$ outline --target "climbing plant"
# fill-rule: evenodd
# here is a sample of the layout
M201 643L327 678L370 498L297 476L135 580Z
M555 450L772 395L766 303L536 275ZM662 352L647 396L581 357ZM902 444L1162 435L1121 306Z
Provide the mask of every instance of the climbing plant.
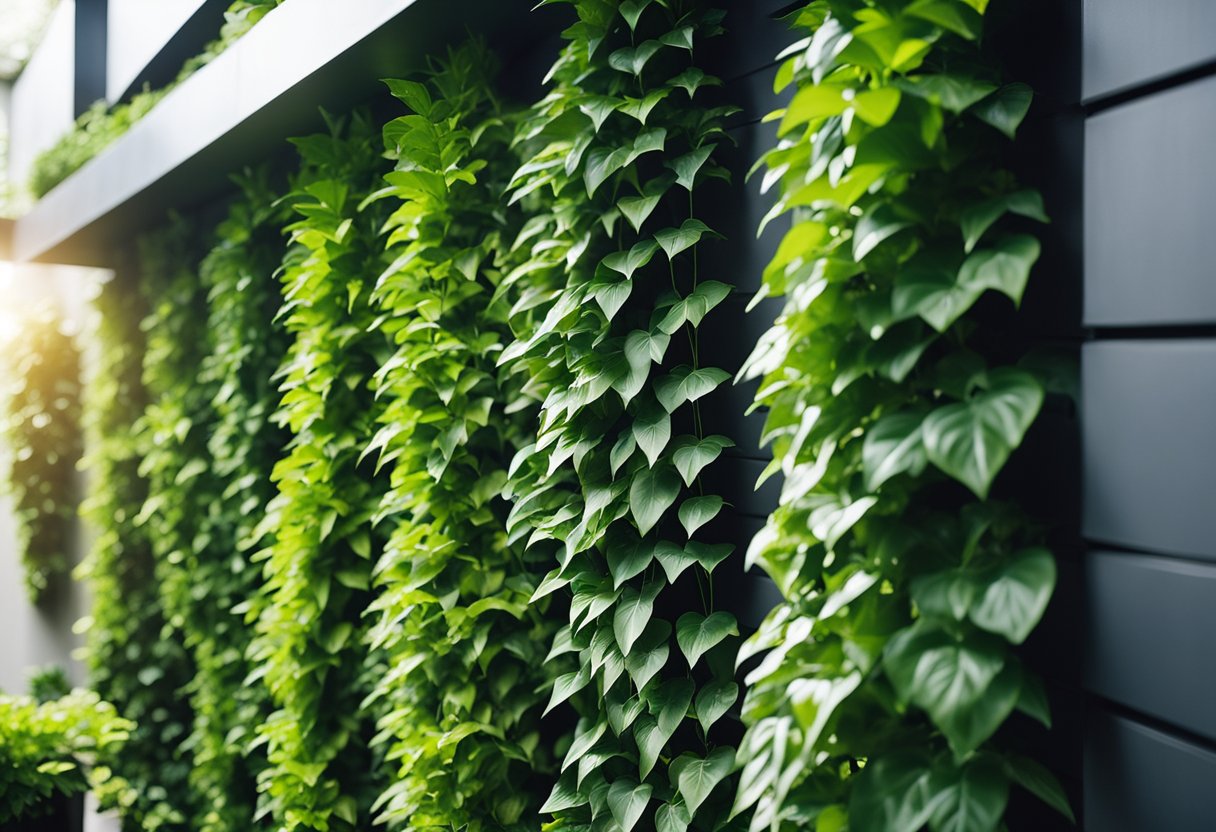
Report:
M396 349L376 373L376 398L386 404L377 417L381 425L366 450L390 473L391 484L375 519L391 531L375 573L373 645L386 654L387 670L377 681L373 700L382 702L378 741L394 765L394 780L381 797L379 819L404 828L533 829L540 800L532 780L552 773L553 732L540 729L546 651L556 625L528 602L547 567L518 541L508 545L503 529L508 505L500 497L511 455L524 442L536 408L505 409L519 395L517 378L500 381L494 363L511 337L506 321L510 303L498 290L519 210L503 210L505 188L514 170L510 142L514 131L490 88L497 64L484 45L475 41L435 63L424 81L390 81L390 89L411 111L386 125L383 142L396 167L372 199L395 209L384 227L391 263L378 279L371 298Z
M90 551L77 571L93 592L92 614L79 625L87 634L86 655L91 686L137 726L113 762L113 772L132 788L103 792L103 806L121 808L126 828L183 829L189 813L189 766L180 749L191 728L190 708L179 692L194 673L185 650L166 630L164 612L155 577L155 559L146 526L136 519L147 498L148 484L138 472L147 449L136 427L148 400L140 378L144 340L140 325L147 311L137 281L128 267L103 286L95 302L98 324L94 331L99 353L85 390L87 449L84 465L89 475L89 492L82 508L95 533Z
M775 456L768 472L783 476L780 503L747 554L771 575L785 596L740 656L764 655L748 676L741 778L734 811L753 810L752 830L784 828L989 831L1000 826L1011 784L1021 785L1069 815L1060 787L1043 766L1007 751L992 737L1015 709L1049 724L1044 688L1015 653L1043 615L1055 583L1055 566L1042 527L1003 494L998 474L1025 437L1044 400L1044 383L1017 362L1017 342L1002 323L1019 303L1040 250L1032 224L1047 221L1039 193L1018 183L1001 158L1032 100L1026 85L1005 82L980 46L986 0L926 0L889 4L834 0L810 3L793 17L801 38L782 54L775 87L793 94L774 115L781 140L763 157L764 185L777 191L770 219L787 216L790 226L766 271L760 295L783 297L785 306L746 364L744 378L763 377L756 402L768 409L765 433Z
M40 817L50 808L49 800L55 795L74 795L91 788L111 791L124 788L105 764L128 737L133 725L119 716L111 704L100 700L95 692L77 691L57 699L41 702L31 697L19 697L0 694L0 823Z
M272 470L277 489L258 533L268 534L268 546L256 556L264 562L264 583L246 614L257 630L247 654L271 696L274 710L257 730L270 764L259 776L260 813L269 813L281 830L364 829L371 804L382 789L368 751L373 719L359 704L370 691L374 666L360 637L374 563L383 548L383 534L370 526L386 488L363 453L385 406L372 398L372 378L392 353L371 295L377 277L389 265L379 230L388 216L378 205L359 212L359 198L372 192L384 173L380 144L366 116L355 116L348 125L333 123L331 132L295 140L303 165L290 198L296 220L289 225L291 248L280 271L283 305L279 314L291 341L278 375L284 395L272 419L291 433L286 452Z
M707 533L724 502L704 488L701 473L731 441L703 434L698 402L729 376L699 362L697 328L731 288L699 274L696 244L712 231L696 216L694 194L725 171L716 158L728 109L703 104L707 89L720 82L696 66L696 48L720 32L721 13L690 2L580 0L547 94L529 113L518 134L527 159L512 182L512 202L522 202L533 214L513 245L522 262L504 277L500 291L513 292L512 322L518 336L499 359L509 373L523 377L523 396L508 409L541 402L536 438L512 462L508 492L515 504L505 526L510 541L523 540L555 564L533 596L534 603L553 595L568 607L568 623L556 635L549 656L558 672L547 708L574 707L579 722L561 765L561 777L542 809L562 828L634 828L644 817L660 829L716 828L727 819L735 752L718 722L739 695L731 673L737 625L731 613L714 608L714 569L731 551Z
M6 443L7 477L4 489L12 498L18 533L17 543L24 569L26 588L31 599L37 602L55 578L69 574L72 564L71 553L78 499L74 472L81 453L80 410L80 358L73 336L64 331L61 317L48 307L28 317L20 334L6 349L6 387L2 427Z

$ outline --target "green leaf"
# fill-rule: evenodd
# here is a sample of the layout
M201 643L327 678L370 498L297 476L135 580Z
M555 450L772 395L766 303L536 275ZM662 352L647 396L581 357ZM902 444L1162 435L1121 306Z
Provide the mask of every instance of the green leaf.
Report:
M605 257L602 262L605 267L621 274L627 279L631 279L636 271L648 264L658 250L659 246L657 242L652 240L644 240L637 243L627 251L616 252Z
M857 94L850 103L859 118L873 127L880 127L888 123L895 114L901 99L901 94L899 89L892 87L883 87L876 89L868 90Z
M1056 582L1056 567L1051 553L1044 548L1028 548L1017 552L1001 565L996 574L987 585L977 603L971 611L971 619L978 627L1005 636L1012 644L1021 644L1039 622L1050 600Z
M674 412L682 403L694 401L710 393L722 382L730 378L729 374L717 368L704 368L693 370L685 365L674 369L656 384L655 393L660 402L669 413Z
M884 667L899 696L923 709L946 736L952 748L960 757L973 750L997 728L1016 704L1019 678L1017 674L1001 674L1005 664L1005 653L985 636L952 633L922 620L890 638L884 653ZM1002 682L993 688L999 675Z
M653 791L653 787L648 784L641 784L623 778L612 783L607 796L608 806L613 818L623 832L631 832L644 811Z
M642 226L652 213L662 198L661 194L654 195L626 197L618 201L618 207L634 229L639 232Z
M656 40L648 40L634 48L620 48L609 55L608 63L612 68L635 76L640 75L645 66L653 56L662 48L662 44Z
M709 544L691 540L682 548L670 541L662 541L655 547L655 556L667 575L670 582L674 583L681 573L690 566L697 562L709 573L734 550L733 544Z
M705 145L701 147L666 162L667 167L676 173L676 183L690 192L693 190L697 174L712 155L715 145Z
M686 806L678 804L665 804L659 807L655 816L656 832L686 832L691 822L691 816Z
M972 111L978 118L999 130L1011 139L1014 138L1018 127L1029 110L1033 97L1033 93L1030 87L1021 83L1013 83L1002 87L973 107Z
M929 461L950 476L963 483L982 499L986 498L992 482L1014 449L1018 447L1042 405L1043 391L1032 375L1015 369L1001 368L988 374L989 388L967 401L938 408L926 417L923 428L924 442Z
M929 21L970 40L977 40L981 36L983 19L976 10L957 0L917 0L904 9L904 14Z
M882 242L901 230L910 227L912 223L901 218L889 204L881 203L866 211L858 221L853 235L853 259L860 262Z
M613 447L610 453L610 468L614 477L620 468L632 455L637 446L637 442L631 430L629 433L622 433Z
M934 784L937 790L937 797L929 822L931 832L992 832L1000 823L1008 800L1009 782L999 763L993 756L985 754L976 757L961 768L939 769L934 772Z
M636 687L641 691L667 663L670 650L668 642L671 632L671 625L663 618L650 621L642 635L635 643L633 648L625 658L625 668Z
M643 572L654 559L654 551L651 545L641 540L632 540L627 543L612 545L608 549L606 558L610 574L613 578L613 589L619 589L625 582Z
M923 616L930 616L957 621L965 620L977 593L976 580L972 575L961 569L951 569L918 577L911 584L911 596Z
M653 467L668 444L671 434L671 415L661 407L652 405L642 409L635 417L632 428L632 433L647 459L649 466Z
M685 613L677 620L676 631L677 642L690 667L694 667L704 654L731 635L739 635L735 617L728 612L717 611L706 617L694 612Z
M675 500L680 490L680 482L678 474L667 464L638 472L630 487L629 506L640 534L644 535L651 530Z
M715 281L703 281L689 295L674 304L658 325L659 330L670 335L674 333L686 322L697 327L706 314L715 307L731 293L731 288L725 284Z
M862 457L866 491L875 491L884 483L898 474L906 473L918 477L928 463L922 435L923 413L899 413L881 418L866 431L863 444Z
M994 289L1008 295L1016 304L1020 304L1030 272L1040 253L1040 245L1036 239L1027 235L1016 235L1004 239L993 248L972 253L963 264L959 273L958 281L961 286L973 288L977 295L985 289Z
M579 104L579 108L592 122L594 130L598 133L604 122L611 114L621 108L623 102L619 99L614 97L593 95L587 97Z
M969 76L940 73L920 75L899 79L895 82L904 91L924 99L956 114L962 112L989 95L997 89L996 85Z
M1004 770L1011 780L1026 789L1068 819L1074 825L1076 820L1063 789L1054 775L1047 769L1033 760L1017 755L1009 755L1004 762Z
M723 746L716 749L702 760L690 754L683 754L670 765L670 772L674 782L690 813L694 813L718 784L725 780L734 767L735 749Z
M727 437L716 435L699 440L694 437L683 437L673 452L673 461L687 486L691 486L699 474L706 466L715 461L725 448L733 447L735 443Z
M696 695L695 710L698 721L706 735L714 724L733 707L738 698L740 688L734 682L726 681L713 681L703 686Z
M550 699L544 713L547 713L559 704L565 701L590 683L590 674L585 666L576 671L560 675L554 680L554 684Z
M706 495L687 499L681 505L678 511L678 517L688 536L692 537L696 530L713 519L720 511L724 503L721 497L714 495Z
M779 131L782 135L799 126L813 120L842 114L848 105L843 93L850 88L837 84L819 84L800 88L786 109Z
M613 319L632 293L633 283L628 278L612 283L604 282L595 284L589 289L609 322Z
M585 805L587 800L572 783L568 778L564 777L555 784L548 798L539 811L543 813L555 813Z
M639 717L634 727L633 736L638 748L639 776L644 779L649 775L662 753L663 749L670 738L671 733L665 733L659 726L656 720L648 715Z
M696 244L705 233L713 234L712 230L702 222L694 218L685 219L679 228L669 228L656 233L655 239L671 261L678 254Z
M629 657L632 648L653 618L654 601L662 586L659 581L652 581L648 584L644 584L640 592L630 587L626 588L622 593L614 611L613 622L613 629L616 640L624 656Z
M643 12L654 0L622 0L619 7L619 11L628 24L631 31L636 30L639 18Z
M622 169L628 164L629 150L625 148L612 149L606 148L594 148L587 154L584 172L584 179L588 197L592 197L601 185L613 174Z
M1045 212L1041 195L1038 191L1031 189L1024 189L978 203L964 210L960 218L960 226L963 234L965 251L970 253L985 231L1007 211L1045 223L1050 221Z
M897 751L870 760L857 778L850 799L849 810L850 828L861 830L886 830L906 832L915 832L923 827L932 813L937 796L931 780L931 772L927 755L917 751Z

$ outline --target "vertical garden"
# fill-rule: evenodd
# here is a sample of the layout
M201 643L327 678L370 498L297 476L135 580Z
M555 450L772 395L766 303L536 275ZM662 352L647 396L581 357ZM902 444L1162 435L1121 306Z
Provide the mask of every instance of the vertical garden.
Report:
M780 240L761 276L723 273L721 252L739 244L720 220L742 193L733 86L712 74L735 17L707 0L565 0L566 26L535 101L506 86L500 58L479 38L430 57L427 72L386 82L392 106L327 114L325 131L292 140L291 161L241 173L220 217L172 218L142 236L97 301L99 354L83 403L91 551L77 573L95 593L87 629L88 694L46 703L0 698L0 735L35 738L0 745L0 819L27 812L28 796L92 785L130 830L718 830L1001 830L1013 793L1072 814L1049 760L1036 760L1012 719L1052 723L1044 686L1019 649L1045 612L1056 581L1051 529L1002 473L1058 384L1060 367L1030 347L1018 314L1048 217L1034 183L1020 182L1009 161L1032 91L1004 74L985 33L986 0L817 0L784 9L789 46L761 71L781 102L750 177L765 193ZM745 547L724 464L751 436L724 434L721 390L752 390L776 504ZM25 430L76 406L17 396L9 439L31 448L11 476L28 490L45 443ZM31 589L57 564L53 511L27 510ZM102 733L69 738L46 733L51 708L68 708ZM765 581L772 612L752 621L746 594ZM762 286L750 303L746 327L739 285Z

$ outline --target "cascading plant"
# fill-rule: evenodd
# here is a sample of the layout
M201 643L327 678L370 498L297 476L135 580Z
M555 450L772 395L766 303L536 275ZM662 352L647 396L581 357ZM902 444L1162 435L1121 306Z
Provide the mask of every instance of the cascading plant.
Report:
M81 425L80 355L73 336L63 331L63 321L52 309L46 308L28 317L19 337L6 347L6 384L2 431L6 443L7 475L4 489L13 500L27 593L34 602L41 600L54 579L69 574L78 501L75 468L82 452Z
M366 449L392 477L375 520L391 530L375 572L374 624L367 635L388 664L369 701L380 709L378 742L395 768L393 780L380 798L378 820L401 828L533 829L540 800L530 782L552 772L553 743L540 730L545 651L557 626L528 601L548 566L528 557L521 543L508 544L503 529L507 506L500 496L511 454L525 442L535 408L504 411L520 394L500 382L494 362L511 336L506 321L509 304L496 290L503 278L498 263L518 226L518 209L503 211L504 192L515 166L510 144L513 132L490 87L497 63L484 44L474 41L435 63L424 81L389 81L390 90L412 111L386 124L383 140L396 168L369 201L394 208L383 230L392 262L378 279L371 298L396 349L375 375L381 427Z
M793 828L880 830L994 830L1000 825L1012 783L1019 784L1071 817L1064 795L1048 770L991 739L1015 708L1049 725L1044 687L1014 652L1037 624L1054 590L1055 566L1041 527L1012 501L989 497L995 479L1037 416L1045 390L1036 374L1014 364L1017 347L1005 327L1041 250L1032 223L1047 221L1038 192L1022 187L1001 164L1002 151L1030 107L1030 89L1005 83L979 46L986 0L921 0L887 4L835 0L811 3L795 15L794 27L806 36L782 53L775 88L794 88L788 106L778 111L780 142L763 157L764 187L777 189L771 219L787 214L792 223L765 273L761 295L784 297L784 309L745 365L744 377L764 377L756 402L768 408L765 437L774 447L769 473L784 475L780 503L747 554L773 577L785 597L739 656L765 655L748 676L741 780L734 811L753 810L751 830Z
M712 231L695 216L694 194L725 170L716 159L729 109L705 105L706 89L720 83L695 65L695 48L720 32L721 13L692 2L577 0L578 21L564 33L569 42L550 73L551 89L524 120L517 139L526 157L512 184L512 199L533 213L512 247L519 260L499 286L513 298L512 323L518 336L499 359L505 370L521 377L524 398L509 409L541 402L535 440L516 454L507 491L514 505L506 526L510 542L522 541L557 562L532 599L554 595L570 611L549 656L560 673L552 687L549 709L571 702L579 720L561 766L562 776L543 808L560 828L615 827L628 832L646 816L661 830L717 828L729 810L735 752L719 720L738 698L731 665L737 628L733 615L713 606L713 570L732 550L708 534L724 502L703 488L702 472L731 441L702 434L698 402L729 376L698 361L697 326L731 289L699 275L696 244Z

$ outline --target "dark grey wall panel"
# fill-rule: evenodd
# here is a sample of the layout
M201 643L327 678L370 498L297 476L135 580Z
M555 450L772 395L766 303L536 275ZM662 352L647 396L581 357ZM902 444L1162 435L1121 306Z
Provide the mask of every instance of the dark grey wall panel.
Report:
M1082 349L1082 448L1084 485L1083 532L1089 538L1139 549L1216 560L1216 340L1180 339L1090 343Z
M1091 712L1086 734L1084 778L1084 806L1085 828L1093 832L1208 832L1216 827L1216 754L1159 731L1121 717L1095 710Z
M1216 322L1216 234L1212 233L1211 217L1216 211L1216 156L1212 152L1212 138L1216 133L1216 77L1197 81L1099 114L1087 120L1085 135L1085 323L1092 325L1118 325ZM1209 3L1216 17L1216 3Z
M1094 552L1088 556L1086 579L1087 607L1085 669L1087 688L1101 696L1216 740L1216 652L1213 648L1213 635L1216 631L1216 566L1181 560L1122 553Z
M1083 93L1087 100L1160 78L1216 58L1216 3L1205 0L1085 0L1084 16Z

